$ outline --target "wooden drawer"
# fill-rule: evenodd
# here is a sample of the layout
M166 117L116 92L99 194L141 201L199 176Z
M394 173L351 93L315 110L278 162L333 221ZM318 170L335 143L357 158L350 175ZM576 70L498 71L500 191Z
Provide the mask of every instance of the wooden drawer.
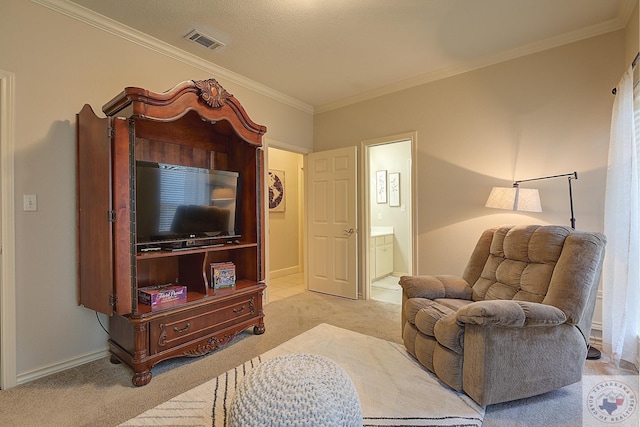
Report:
M215 333L224 329L256 317L260 310L258 301L259 293L243 295L221 301L215 301L192 310L169 315L159 319L149 322L149 336L150 340L149 351L150 355L169 350L174 347Z

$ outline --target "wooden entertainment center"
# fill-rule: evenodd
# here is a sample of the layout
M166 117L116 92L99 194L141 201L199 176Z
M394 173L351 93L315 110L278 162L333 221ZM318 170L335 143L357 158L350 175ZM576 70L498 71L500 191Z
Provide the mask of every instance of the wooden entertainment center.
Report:
M227 343L240 332L252 326L255 334L265 333L262 301L264 288L264 198L262 138L267 128L252 122L239 102L213 79L183 82L163 94L130 86L102 107L106 118L99 118L87 104L77 115L77 272L79 305L109 315L109 346L112 363L124 362L134 370L132 381L135 386L145 386L152 379L151 368L160 361L175 357L203 355ZM240 237L225 238L219 237L198 245L188 240L180 251L150 247L136 239L136 161L159 162L192 167L239 172L241 185L237 195L239 207L236 222ZM138 288L175 283L187 287L187 300L156 310L138 301ZM215 262L234 262L236 270L236 289L215 292L210 285L209 265Z

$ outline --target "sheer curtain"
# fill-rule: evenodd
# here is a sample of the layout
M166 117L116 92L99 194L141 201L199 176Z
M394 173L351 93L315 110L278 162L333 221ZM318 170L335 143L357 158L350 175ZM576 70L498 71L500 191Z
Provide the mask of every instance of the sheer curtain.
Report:
M638 366L638 313L640 278L640 237L638 225L639 221L638 146L634 107L633 66L623 76L617 87L612 116L605 203L605 218L604 231L607 237L607 245L603 273L603 342L605 351L610 352L617 363L622 359Z

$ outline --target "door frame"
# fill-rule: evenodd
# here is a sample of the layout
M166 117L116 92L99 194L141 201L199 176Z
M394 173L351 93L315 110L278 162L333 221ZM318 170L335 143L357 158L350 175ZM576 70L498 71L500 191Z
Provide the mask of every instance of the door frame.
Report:
M405 141L411 141L410 182L410 207L408 211L410 216L410 229L409 233L411 237L409 274L415 275L417 266L418 241L417 230L417 205L416 201L417 189L417 133L415 131L362 141L360 150L361 162L361 168L360 180L362 184L361 199L361 219L360 246L362 250L361 276L363 285L361 298L367 300L371 298L370 255L370 246L369 231L371 227L370 208L370 169L369 165L370 159L370 147Z
M306 274L308 270L306 242L306 205L305 201L306 193L306 177L304 171L304 166L306 163L306 157L311 151L303 147L291 145L284 142L265 137L263 139L264 165L263 178L265 199L263 203L264 208L263 213L265 220L265 281L268 286L270 279L270 274L269 270L270 262L270 246L268 237L270 232L269 219L269 203L268 172L269 168L268 147L303 155L303 166L300 172L302 176L298 176L299 182L298 207L299 217L299 232L302 240L299 244L299 250L300 262L303 267L303 277L305 288L308 288L308 284ZM269 301L269 286L266 287L264 300L265 306Z
M1 230L0 245L0 267L1 271L0 280L0 387L3 390L17 385L16 327L15 247L14 190L14 180L15 90L15 74L0 70L0 196L1 200L0 223Z

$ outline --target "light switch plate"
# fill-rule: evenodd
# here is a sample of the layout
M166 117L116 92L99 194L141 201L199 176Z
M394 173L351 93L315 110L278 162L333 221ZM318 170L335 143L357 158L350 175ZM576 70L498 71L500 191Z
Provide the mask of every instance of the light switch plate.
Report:
M23 198L24 207L23 208L24 211L37 211L37 199L36 195L24 195Z

